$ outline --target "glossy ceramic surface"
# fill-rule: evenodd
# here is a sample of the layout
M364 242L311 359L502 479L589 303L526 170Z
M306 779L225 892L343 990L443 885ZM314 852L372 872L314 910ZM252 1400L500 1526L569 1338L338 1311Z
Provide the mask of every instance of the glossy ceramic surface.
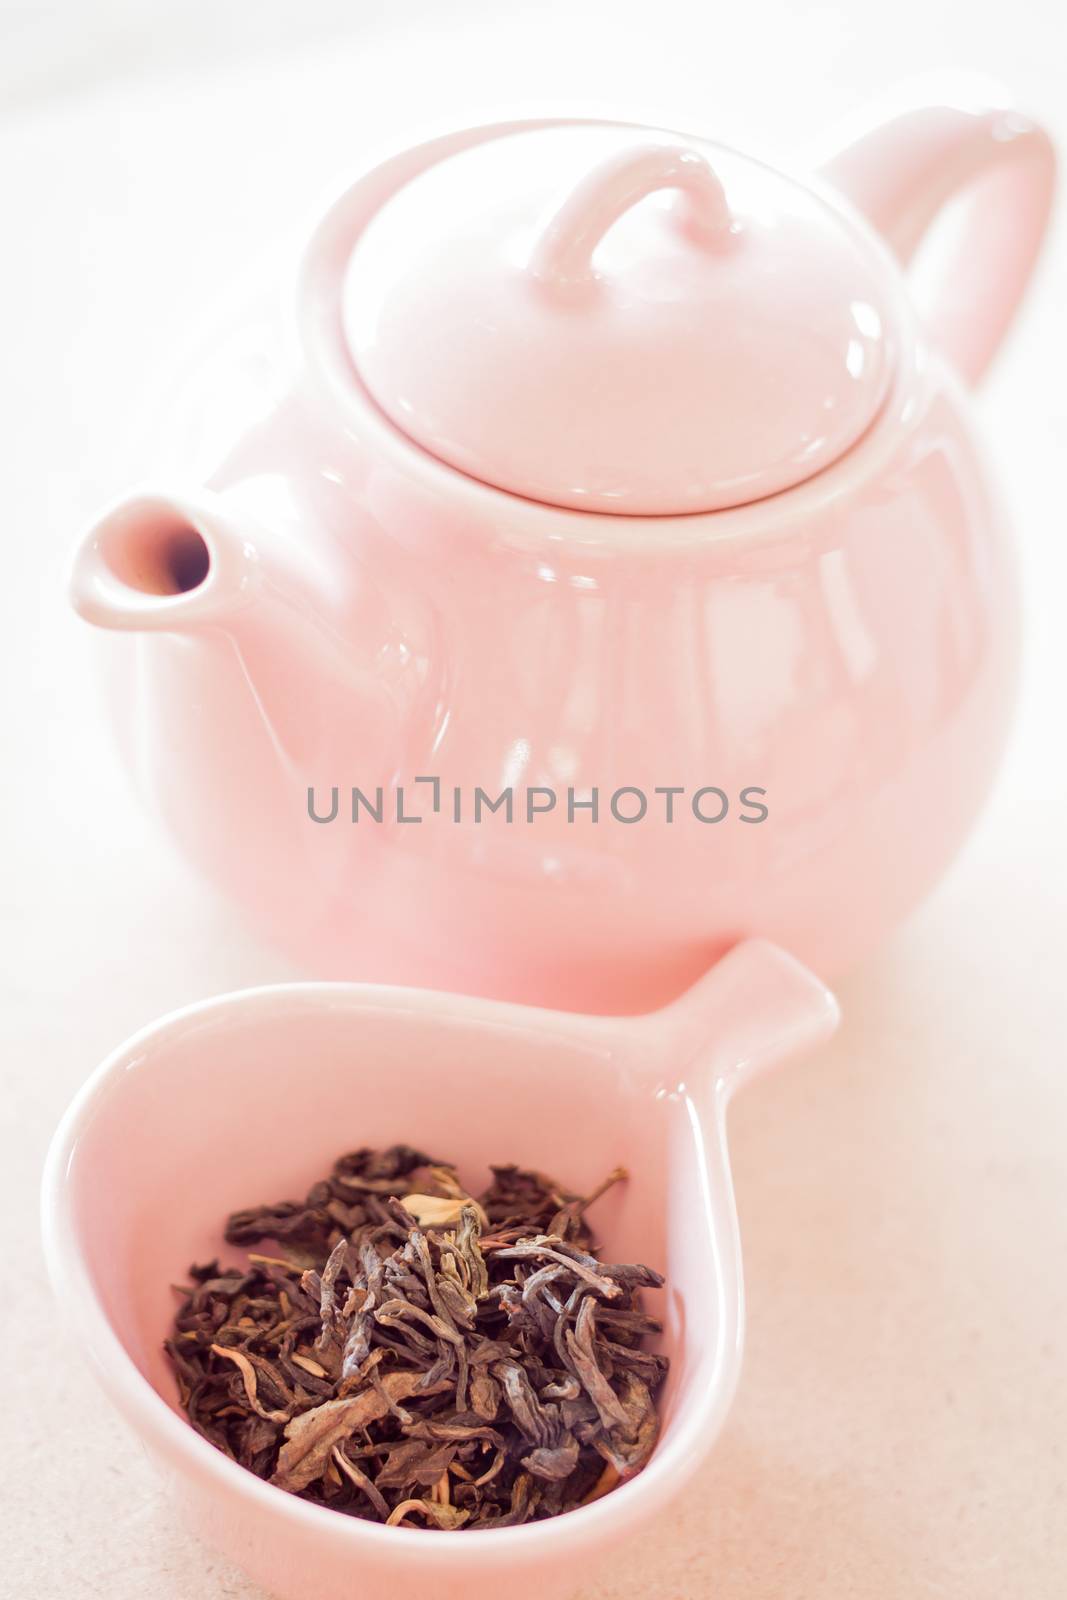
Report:
M852 445L877 414L889 383L895 340L883 251L845 217L795 181L719 145L622 128L574 125L501 135L443 158L402 186L359 233L344 281L345 334L359 378L401 431L452 465L502 489L552 504L630 516L705 511L761 498L810 477Z
M229 995L174 1014L133 1037L101 1066L70 1108L49 1150L43 1195L46 1256L66 1320L115 1404L139 1434L191 1528L283 1600L399 1600L552 1597L574 1589L599 1554L638 1532L678 1492L717 1436L734 1390L741 1352L742 1294L736 1222L724 1133L726 1102L743 1078L807 1049L832 1032L837 1016L833 998L791 958L758 940L733 950L697 987L664 1012L627 1020L581 1017L449 996L353 985L296 985ZM515 1529L461 1534L382 1528L315 1507L265 1484L215 1450L178 1414L176 1389L161 1347L175 1303L169 1283L182 1281L190 1261L227 1256L218 1220L250 1199L304 1189L343 1148L399 1139L458 1157L464 1182L484 1187L488 1160L515 1158L589 1187L622 1162L633 1175L596 1208L597 1234L618 1259L645 1259L667 1269L667 1288L655 1295L672 1364L660 1443L645 1471L606 1499L550 1522Z
M584 1010L642 1010L674 995L741 935L771 936L826 975L855 959L934 884L966 833L995 771L1013 698L1016 651L1015 578L1004 526L975 441L960 378L979 375L1015 307L1042 236L1053 178L1045 135L1009 109L959 103L903 110L836 153L812 193L878 268L878 315L893 344L889 386L877 416L851 449L803 483L760 501L698 515L624 516L549 506L492 488L411 442L360 385L347 340L349 267L371 218L438 164L520 134L516 127L466 130L405 152L367 172L329 211L306 250L287 334L249 317L189 386L168 427L187 481L148 489L101 516L74 563L74 603L91 622L138 638L112 638L110 670L122 739L147 799L202 868L249 909L258 925L318 975L412 982ZM954 195L974 200L925 321L864 211L903 260ZM351 787L381 798L382 822L349 821ZM492 798L511 787L516 812L472 815L476 787ZM664 135L614 127L625 148ZM787 373L802 386L811 370L796 360ZM760 789L764 822L742 796Z

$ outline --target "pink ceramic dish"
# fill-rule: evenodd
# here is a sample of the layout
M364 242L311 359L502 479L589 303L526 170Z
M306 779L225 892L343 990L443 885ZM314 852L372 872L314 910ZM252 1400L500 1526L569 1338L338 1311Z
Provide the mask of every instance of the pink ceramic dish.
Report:
M735 949L671 1008L636 1019L592 1018L418 991L329 984L293 985L229 995L175 1013L137 1034L103 1063L72 1104L49 1151L43 1190L45 1248L54 1287L80 1346L87 1349L110 1398L139 1434L189 1526L284 1600L458 1600L547 1599L576 1585L598 1555L638 1530L677 1495L718 1433L734 1390L741 1354L742 1298L738 1238L724 1133L727 1100L744 1077L817 1043L836 1026L836 1005L825 989L790 957L756 940ZM545 1524L460 1534L384 1528L313 1506L262 1482L212 1449L178 1413L175 1387L161 1347L174 1306L172 1291L191 1261L239 1255L222 1241L218 1221L241 1203L302 1191L344 1147L406 1139L458 1156L466 1183L477 1188L491 1159L511 1159L552 1170L579 1187L591 1185L622 1161L632 1180L597 1204L596 1230L617 1259L644 1259L665 1269L663 1344L672 1359L661 1440L646 1471L601 1501Z
M649 1008L677 993L741 936L771 937L826 975L856 959L937 881L982 804L1001 750L1014 693L1017 619L1012 551L963 389L983 372L1022 294L1045 229L1054 174L1048 137L1001 99L953 87L939 102L898 106L801 179L705 138L619 123L555 120L456 130L368 168L313 231L282 323L255 305L215 344L161 431L173 448L157 479L95 520L76 557L72 599L108 650L120 737L147 800L198 865L315 975L416 983L587 1011ZM939 287L919 306L903 268L957 199L968 227L949 231ZM476 789L514 793L516 817L473 813ZM350 821L351 788L378 799L380 821ZM766 821L742 803L747 789L765 790Z

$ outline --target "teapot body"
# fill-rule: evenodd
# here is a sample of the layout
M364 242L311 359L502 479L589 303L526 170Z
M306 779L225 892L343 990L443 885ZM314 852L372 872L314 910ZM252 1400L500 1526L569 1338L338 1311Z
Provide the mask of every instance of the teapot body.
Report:
M916 346L878 425L849 457L786 496L701 518L636 519L591 539L582 518L520 505L457 478L448 495L324 422L298 387L219 460L207 482L233 516L287 528L315 555L334 608L292 607L304 633L273 623L262 602L192 633L162 631L106 640L121 659L113 684L129 762L186 853L309 973L423 984L570 1008L635 1011L666 999L743 935L773 937L826 976L853 962L924 896L948 864L986 795L1008 727L1017 656L1016 582L1008 537L967 418L967 398L948 369ZM185 437L202 428L204 395L226 393L222 375L209 365L184 396Z
M1016 678L1018 614L1011 544L972 429L964 385L923 334L895 268L899 341L890 389L873 423L851 448L806 481L757 501L693 515L617 516L539 503L481 482L417 446L362 393L341 338L338 285L352 237L385 194L447 151L500 130L469 130L404 153L364 176L327 215L303 261L296 328L256 315L229 332L182 390L168 423L166 469L204 484L211 508L198 522L235 604L167 580L137 617L75 597L85 616L138 634L109 637L116 716L131 769L187 855L309 974L423 985L576 1010L636 1012L665 1003L737 941L753 934L777 941L826 978L852 964L923 898L951 861L988 792L1006 736Z

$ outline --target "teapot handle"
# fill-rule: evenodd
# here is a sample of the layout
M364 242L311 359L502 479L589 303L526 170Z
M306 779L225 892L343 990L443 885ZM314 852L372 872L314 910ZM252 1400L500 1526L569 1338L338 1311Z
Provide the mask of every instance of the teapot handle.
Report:
M840 148L821 168L822 175L851 200L884 237L904 266L911 261L929 227L955 199L961 202L960 226L937 266L925 318L941 350L971 384L980 379L1004 336L1030 279L1046 230L1055 182L1055 156L1049 137L1042 127L1012 109L1005 99L987 85L974 85L937 103L901 109Z

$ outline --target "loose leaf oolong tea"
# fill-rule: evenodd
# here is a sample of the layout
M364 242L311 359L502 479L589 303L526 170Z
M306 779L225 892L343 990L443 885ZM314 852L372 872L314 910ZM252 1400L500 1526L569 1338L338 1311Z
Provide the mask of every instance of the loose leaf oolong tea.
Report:
M539 1173L494 1166L492 1183L478 1201L462 1192L454 1168L403 1145L344 1154L305 1199L235 1212L225 1225L226 1242L247 1248L269 1240L277 1254L249 1254L247 1267L193 1266L166 1348L177 1375L182 1405L196 1430L232 1459L278 1487L339 1511L390 1525L447 1529L504 1527L555 1516L595 1499L643 1468L659 1430L654 1397L667 1372L668 1359L641 1346L661 1325L640 1308L640 1289L662 1285L662 1275L645 1266L602 1263L585 1220L586 1208L625 1173L616 1170L592 1197L573 1196Z

